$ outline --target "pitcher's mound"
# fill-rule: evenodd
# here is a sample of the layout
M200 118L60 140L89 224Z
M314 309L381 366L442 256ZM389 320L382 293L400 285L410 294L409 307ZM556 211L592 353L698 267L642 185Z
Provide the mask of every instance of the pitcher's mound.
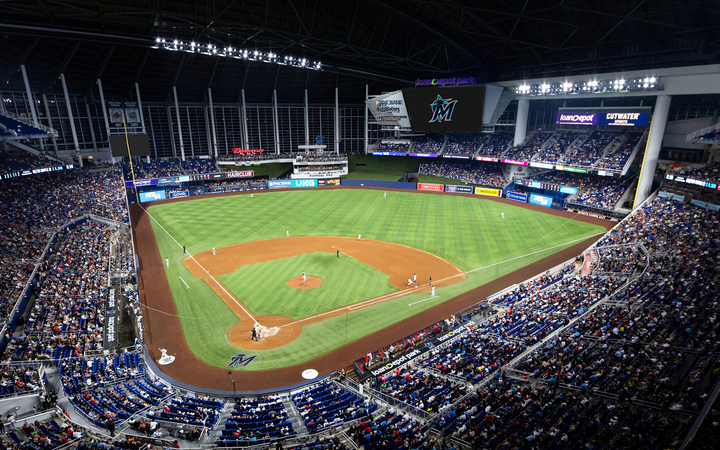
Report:
M299 276L291 279L287 282L288 286L298 289L308 289L317 287L321 285L323 281L321 278L313 276L307 276L305 281L303 283L303 277Z

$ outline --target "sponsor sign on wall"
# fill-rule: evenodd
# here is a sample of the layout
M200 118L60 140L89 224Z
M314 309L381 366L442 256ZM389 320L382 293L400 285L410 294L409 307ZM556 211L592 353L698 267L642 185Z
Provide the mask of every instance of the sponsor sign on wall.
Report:
M558 112L556 119L556 124L583 125L616 126L631 126L640 127L647 126L649 115L649 108L633 108L621 109L599 108L578 109L566 108L561 108Z
M384 122L390 125L394 124L402 128L410 128L410 122L407 110L402 91L398 91L400 90L378 96L366 101L366 105L378 122Z
M498 189L493 189L476 187L474 191L475 194L478 195L493 196L497 197L501 196L502 191Z
M188 197L189 197L189 190L183 190L181 191L169 192L169 198Z
M292 181L290 180L272 180L268 182L268 188L286 188L293 187Z
M154 185L158 185L158 180L156 179L147 179L143 180L135 180L135 186L138 187ZM133 186L133 181L127 181L126 183L126 187L128 188L132 188Z
M473 187L469 186L445 185L445 191L448 192L464 193L468 193L472 194L474 190L473 191Z
M295 179L293 180L292 181L292 187L316 187L317 185L317 180L315 179Z
M339 185L341 184L341 179L339 178L331 178L329 179L319 179L318 182L318 186L322 186Z
M547 207L551 207L553 203L553 198L551 197L543 196L535 194L530 194L529 203L541 206Z
M418 183L417 189L420 190L427 190L438 191L442 192L444 189L444 185L440 184L436 184Z
M524 161L515 160L509 159L503 159L502 162L505 163L519 165L524 165L522 166L528 165L528 162Z
M395 152L381 151L379 152L373 152L373 155L386 156L405 156L408 154L404 152Z
M509 191L507 192L506 193L506 198L514 200L523 202L527 202L527 194L523 194L515 192Z
M142 192L139 195L140 202L146 202L166 199L166 192L163 190L160 191Z
M225 172L226 179L227 178L250 178L254 177L254 171L252 170L247 170L245 171L231 171Z

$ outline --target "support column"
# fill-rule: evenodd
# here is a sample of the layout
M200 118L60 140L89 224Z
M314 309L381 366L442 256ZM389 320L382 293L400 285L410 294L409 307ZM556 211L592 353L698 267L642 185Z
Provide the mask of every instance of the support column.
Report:
M654 110L639 179L633 207L634 208L641 204L649 195L651 191L659 154L666 126L671 100L671 96L667 95L658 95Z
M182 130L180 120L180 113L178 101L177 94L176 86L173 86L173 91L174 99L176 114L177 121L177 125L179 140L181 155L181 160L185 162L185 156L183 140L182 135Z
M515 132L514 137L513 146L517 146L522 144L525 141L527 126L529 111L529 100L525 99L520 99L518 102L518 106L516 119Z
M364 153L367 154L369 143L369 132L368 128L369 124L368 121L368 110L366 102L363 108L364 114ZM369 94L368 86L366 83L365 90L365 99L367 102Z
M216 126L214 112L211 88L208 88L208 94L210 109L210 115L212 130L213 146L215 159L218 157L218 148L217 139Z
M33 95L32 95L26 71L24 64L21 64L20 66L26 91L32 117L34 126L39 128L39 124L35 107L35 103ZM64 84L64 77L63 79L63 86Z
M309 113L308 92L305 88L304 97L304 125L305 141L305 145L310 145L309 122Z
M142 130L143 133L147 134L144 118L144 113L143 113L141 97L138 83L135 83L135 85L137 100L141 122ZM146 162L150 164L150 155L146 155Z
M243 88L241 91L241 100L242 122L243 120L242 126L245 148L249 150L249 142L247 120L247 112L245 98L245 93Z
M48 104L47 99L45 94L43 94L42 97L45 111L48 122L48 127L52 129L52 122L51 118ZM51 135L55 156L57 157L58 155L57 138L53 135Z
M174 132L173 127L172 116L171 107L168 106L166 112L167 110L167 116L171 139L171 145L173 158L177 158L177 154L176 145L174 138Z
M335 153L339 155L340 130L340 120L339 97L339 90L336 85L335 91L335 95L334 124L334 141Z
M85 103L87 116L88 116L88 122L90 130L91 138L93 146L93 149L97 152L98 149L93 126L89 105L86 101Z
M279 129L279 120L277 100L277 93L276 89L273 89L273 115L274 129L275 151L276 154L280 154Z
M68 112L68 116L71 128L75 150L77 152L78 162L79 167L82 168L83 166L82 157L80 152L78 140L73 116L72 107L70 101L65 78L64 74L60 74L60 77L65 99Z
M105 102L101 79L97 79L97 84L98 86L101 103L102 110L108 139L108 144L109 146L110 127Z
M191 153L192 158L196 157L195 156L194 151L194 146L192 132L192 124L189 113L189 109L186 105L186 114L188 121L188 128L189 138Z

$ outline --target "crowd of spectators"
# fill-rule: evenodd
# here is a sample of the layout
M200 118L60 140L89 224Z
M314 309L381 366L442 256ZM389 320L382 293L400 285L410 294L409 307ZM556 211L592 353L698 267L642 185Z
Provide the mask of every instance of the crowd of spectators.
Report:
M187 159L181 162L182 167L187 174L193 174L214 173L218 171L213 160L211 159Z
M146 173L143 167L143 164L139 157L133 158L132 166L128 160L123 160L121 166L125 182L126 181L132 181L134 176L136 180L153 178L148 174Z
M251 179L247 180L235 179L236 180L231 179L229 180L223 180L212 183L205 187L207 193L235 192L253 190L262 190L267 189L267 180L263 179Z
M568 198L569 202L580 205L613 211L617 203L628 188L628 183L624 180L612 177L603 177L587 174L557 171L552 170L534 175L529 179L536 181L564 186L574 187L578 189L578 193Z
M483 137L475 134L453 134L448 137L443 150L443 156L460 156L469 158L473 156L483 142Z
M424 137L413 140L413 144L412 149L414 153L430 153L439 154L443 146L444 141L442 137Z
M486 141L480 149L477 156L482 156L500 158L507 149L513 139L513 135L508 133L494 133L489 135Z
M291 396L308 430L311 434L332 426L364 416L375 409L377 405L371 405L360 397L335 385L332 381L327 381L316 386L306 389Z
M460 181L464 183L494 187L504 187L507 183L498 163L472 162L465 161L443 160L419 165L419 173L422 175L430 175L453 179Z
M422 430L422 425L409 415L403 415L391 407L387 412L381 415L374 420L370 417L350 427L347 433L358 445L363 445L365 449L381 449L386 450L421 448L425 443L426 438ZM425 446L429 449L435 447Z
M172 160L170 161L159 161L143 164L143 168L148 178L175 177L173 176L187 175L178 162L180 161ZM136 173L136 180L138 177Z
M37 369L33 367L17 367L5 366L0 368L0 397L15 394L20 394L40 391L41 387L39 375Z
M568 150L563 158L558 162L565 165L588 168L594 165L597 160L601 158L605 149L612 141L616 137L616 133L601 131L593 131L583 143L578 146L574 146Z
M377 147L375 151L380 152L402 152L406 153L409 149L409 144L401 143L380 143Z
M716 182L720 181L720 165L711 165L699 167L689 168L684 168L676 173L675 175L693 179L696 179L705 181Z
M536 154L532 157L532 161L537 162L556 163L563 157L572 143L581 136L581 132L569 131L555 133L550 140L546 143L544 147L540 148Z
M0 174L19 172L40 168L54 167L63 165L63 163L30 153L25 151L13 149L0 149Z
M218 446L234 446L241 445L241 441L249 442L253 444L294 435L295 433L285 407L280 397L272 396L271 397L252 399L237 399L234 408L226 422L217 442Z
M552 135L552 133L539 131L534 133L532 137L523 144L518 146L512 147L505 153L504 158L522 161L530 161L533 157L533 156L539 152L545 143Z
M639 133L633 133L631 134L624 134L620 137L620 141L617 147L612 152L600 159L595 168L604 170L617 171L621 171L624 167L632 153L634 151L638 144L642 135Z

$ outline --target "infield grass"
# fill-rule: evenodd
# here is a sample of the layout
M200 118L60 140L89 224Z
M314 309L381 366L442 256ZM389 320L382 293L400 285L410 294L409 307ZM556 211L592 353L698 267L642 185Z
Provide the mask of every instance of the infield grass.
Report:
M482 198L392 191L384 199L383 191L359 189L333 189L328 190L273 192L254 192L254 197L239 195L210 198L201 197L174 203L151 206L148 210L172 236L191 253L246 241L283 237L287 228L293 236L355 236L392 242L426 251L445 259L468 273L465 281L437 289L437 298L427 300L427 294L412 294L305 326L299 338L284 347L251 353L261 355L249 366L238 370L264 370L302 363L420 312L604 231L601 227ZM162 260L170 258L170 267L165 268L186 339L192 351L201 359L211 365L223 367L238 350L228 339L228 330L240 320L203 280L195 278L182 263L183 251L155 222L151 220ZM253 288L258 299L272 299L276 294L276 286L258 282ZM286 315L296 314L303 304L291 305L279 301L273 314ZM265 276L259 271L253 276L271 278L283 263L279 260L275 266L269 261ZM180 276L188 284L188 288L179 280ZM239 286L246 292L249 286Z
M314 252L277 260L242 266L235 272L217 277L226 288L247 307L256 316L280 314L295 319L306 317L393 292L398 290L389 283L389 276L347 255L337 258L335 253ZM298 289L288 286L287 281L292 278L300 276L303 271L308 275L319 277L324 281L320 286L310 289ZM268 291L273 293L267 296Z

